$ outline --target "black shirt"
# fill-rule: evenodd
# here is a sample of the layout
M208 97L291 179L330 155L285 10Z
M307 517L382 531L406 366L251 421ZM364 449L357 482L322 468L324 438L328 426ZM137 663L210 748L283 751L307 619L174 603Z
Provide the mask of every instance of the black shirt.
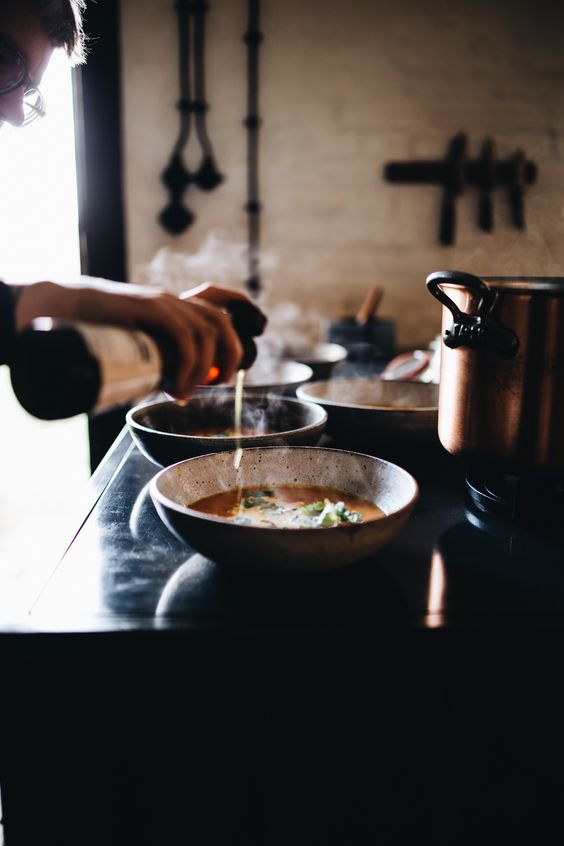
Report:
M0 281L0 364L9 362L10 351L15 335L15 307L20 290L20 286L10 286Z

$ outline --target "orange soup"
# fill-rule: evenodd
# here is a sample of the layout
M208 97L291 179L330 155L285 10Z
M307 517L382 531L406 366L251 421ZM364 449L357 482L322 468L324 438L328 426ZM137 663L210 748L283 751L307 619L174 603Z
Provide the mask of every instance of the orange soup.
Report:
M328 528L375 520L385 515L381 508L365 499L338 489L322 486L275 485L264 488L244 488L228 490L201 499L189 505L192 509L227 519L241 525L277 528Z
M274 434L267 430L258 430L248 427L241 427L240 429L232 428L226 428L222 429L216 428L202 428L190 430L183 433L193 436L202 437L225 438L235 438L243 436L247 437L268 434Z

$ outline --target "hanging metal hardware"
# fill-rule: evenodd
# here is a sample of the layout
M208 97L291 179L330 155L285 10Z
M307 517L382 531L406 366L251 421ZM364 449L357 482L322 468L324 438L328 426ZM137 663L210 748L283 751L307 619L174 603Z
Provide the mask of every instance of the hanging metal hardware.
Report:
M160 177L169 193L169 202L159 216L160 223L170 234L179 235L192 224L195 218L194 214L183 202L184 193L191 184L203 190L212 190L224 179L216 165L205 122L205 114L208 108L205 98L205 17L210 5L202 0L177 0L174 6L178 17L178 37L180 98L176 105L180 115L180 130L168 163ZM186 165L183 156L190 137L192 113L194 117L195 128L202 152L201 162L196 172L191 172ZM192 97L191 54L190 46L193 39L194 97Z
M262 122L258 112L259 108L259 46L263 39L263 35L259 28L260 0L248 0L248 24L243 40L247 46L247 115L243 122L247 130L247 201L245 208L248 215L248 247L249 275L245 285L255 297L261 289L260 272L260 221L261 205L259 197L259 130Z
M194 11L194 91L195 97L193 104L196 134L200 143L202 154L201 162L193 177L194 184L202 190L208 191L212 190L220 184L224 178L217 168L211 143L208 135L205 116L209 107L205 95L205 18L209 7L206 2L192 3Z
M497 176L495 165L495 144L494 140L490 138L486 138L482 144L479 161L481 165L480 170L478 221L479 228L483 231L488 232L493 231L494 225L493 203L492 194L495 189Z
M160 223L170 234L179 234L189 227L194 220L194 216L190 209L183 205L182 198L192 179L192 175L183 161L183 151L189 139L191 126L190 83L190 55L189 51L191 22L187 3L180 2L175 4L178 20L179 77L180 89L180 98L176 105L180 115L180 129L167 166L161 175L161 180L169 192L169 202L159 216Z
M439 243L449 246L455 242L456 220L456 200L468 185L479 188L478 211L478 224L481 231L492 232L494 225L492 192L499 186L507 188L513 226L519 229L525 229L524 198L525 189L536 181L538 172L536 164L528 159L523 151L518 150L504 162L495 159L495 142L490 137L484 140L479 158L473 160L467 159L467 136L461 131L450 140L445 159L414 162L390 162L385 165L384 177L387 181L398 184L430 184L443 186L443 196L439 228Z

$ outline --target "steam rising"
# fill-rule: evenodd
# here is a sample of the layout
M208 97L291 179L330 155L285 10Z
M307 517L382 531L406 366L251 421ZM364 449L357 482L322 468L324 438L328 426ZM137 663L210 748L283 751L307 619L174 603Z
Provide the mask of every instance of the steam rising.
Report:
M322 382L308 388L307 383L303 388L303 392L307 394L309 400L324 403L334 403L369 409L410 410L434 409L438 407L438 384L418 382L384 381L367 377L352 377L350 378L338 378L332 381Z
M136 268L133 282L158 286L177 293L206 282L246 292L245 281L248 276L248 244L229 242L214 232L210 232L199 250L191 254L174 252L166 246L159 250L149 264ZM279 293L270 289L266 281L264 290L260 292L257 303L269 317L265 332L257 341L260 361L268 361L286 356L296 349L302 350L319 342L321 333L320 309L313 307L308 309L297 303L281 301ZM261 275L266 279L269 271L278 264L277 257L271 252L262 251L261 256Z
M190 254L175 252L167 247L161 248L148 265L137 268L134 281L161 286L178 293L205 282L242 290L248 274L248 248L246 244L230 242L222 239L214 232L210 232L198 251ZM265 271L274 266L275 262L273 256L264 254L261 258L261 266Z
M234 394L218 387L207 389L204 403L200 405L193 401L182 408L174 403L168 404L163 408L153 410L149 409L143 414L142 423L149 428L172 435L193 435L199 429L209 429L216 428L220 431L234 427ZM242 428L253 430L253 437L279 431L288 431L298 425L285 408L283 398L273 394L261 401L254 401L255 397L243 398L242 411ZM250 436L242 435L243 441Z
M318 310L307 309L297 303L283 302L274 303L264 303L268 316L268 323L264 334L257 340L257 344L261 358L274 358L291 357L294 351L308 349L321 341L321 322Z

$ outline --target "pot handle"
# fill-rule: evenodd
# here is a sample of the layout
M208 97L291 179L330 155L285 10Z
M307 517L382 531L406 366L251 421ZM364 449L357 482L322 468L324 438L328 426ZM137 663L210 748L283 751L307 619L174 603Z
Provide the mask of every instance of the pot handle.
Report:
M483 280L470 274L456 271L441 271L430 274L426 280L427 288L432 295L451 311L454 321L451 327L445 330L443 341L448 348L456 348L464 346L477 349L488 349L503 357L508 358L515 356L519 346L519 339L512 330L492 318L490 312L495 300L495 294ZM480 298L476 312L469 314L461 311L455 303L440 286L444 284L457 285L477 293Z

